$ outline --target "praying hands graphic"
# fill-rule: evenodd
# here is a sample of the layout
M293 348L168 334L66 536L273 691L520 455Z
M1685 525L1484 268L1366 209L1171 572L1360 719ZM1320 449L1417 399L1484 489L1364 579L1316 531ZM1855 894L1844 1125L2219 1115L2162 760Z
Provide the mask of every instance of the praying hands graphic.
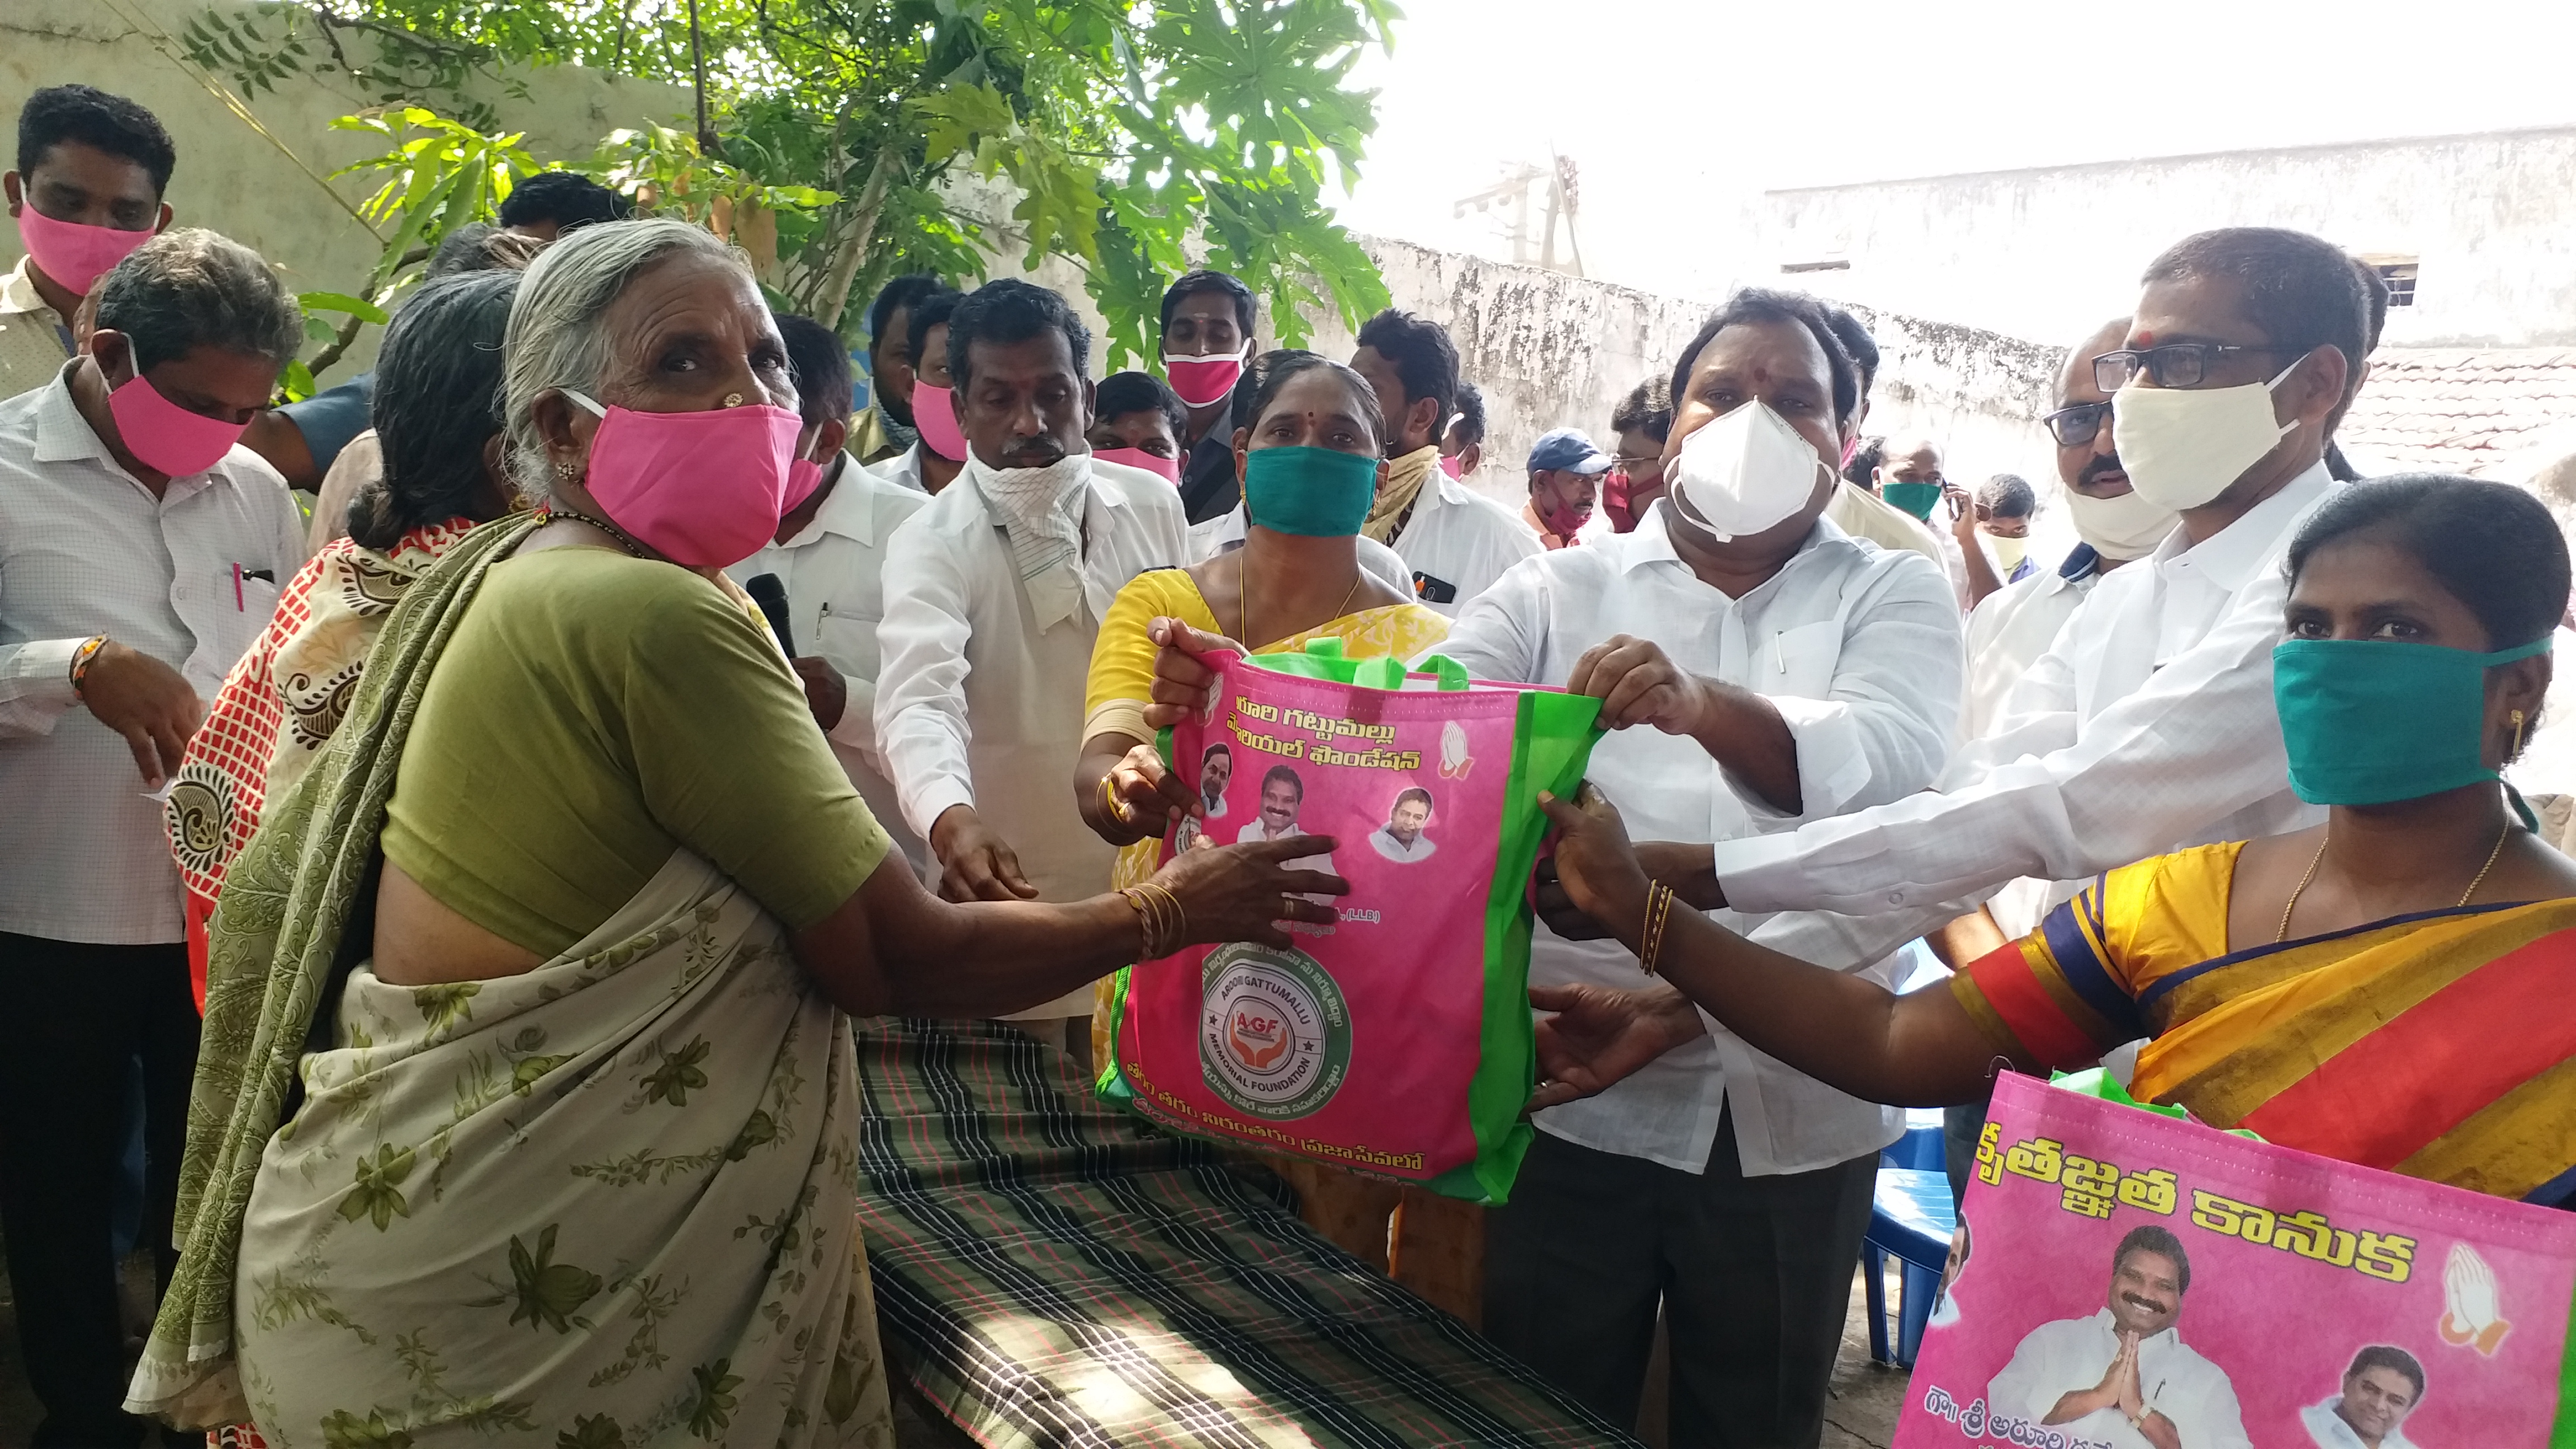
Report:
M2442 1339L2453 1346L2474 1347L2481 1355L2492 1356L2513 1325L2501 1316L2498 1285L2491 1267L2466 1243L2455 1243L2448 1256L2444 1277L2446 1309L2439 1326Z

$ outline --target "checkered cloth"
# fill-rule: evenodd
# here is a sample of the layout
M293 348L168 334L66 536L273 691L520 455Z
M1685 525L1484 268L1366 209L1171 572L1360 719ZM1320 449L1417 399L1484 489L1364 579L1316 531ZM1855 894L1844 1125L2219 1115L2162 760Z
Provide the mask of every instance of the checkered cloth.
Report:
M1001 1024L878 1019L859 1023L862 1170L858 1203L889 1362L950 1419L988 1449L1105 1445L1224 1449L1303 1444L1395 1449L1434 1445L1525 1446L1630 1445L1634 1443L1440 1311L1381 1277L1301 1224L1279 1179L1206 1144L1163 1136L1096 1103L1067 1056Z

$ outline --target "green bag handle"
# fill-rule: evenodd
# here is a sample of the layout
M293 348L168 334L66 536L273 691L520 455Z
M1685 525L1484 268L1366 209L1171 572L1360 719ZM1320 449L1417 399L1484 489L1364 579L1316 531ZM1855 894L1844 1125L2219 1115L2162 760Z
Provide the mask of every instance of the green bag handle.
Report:
M1389 690L1404 689L1410 670L1402 660L1387 656L1357 662L1351 681L1359 686ZM1469 688L1468 676L1463 666L1444 655L1430 655L1421 661L1422 671L1437 675L1439 691L1463 691Z
M2095 1067L2074 1073L2052 1072L2051 1083L2053 1087L2199 1126L2198 1120L2183 1106L2138 1102L2103 1068ZM2229 1134L2260 1142L2265 1140L2257 1134L2247 1129L2229 1129Z
M1389 656L1354 661L1345 656L1343 640L1327 637L1309 640L1302 651L1252 656L1250 662L1275 672L1387 690L1402 690L1410 670L1402 660ZM1449 657L1435 654L1420 661L1420 670L1436 675L1440 691L1463 691L1469 689L1469 677L1464 667Z

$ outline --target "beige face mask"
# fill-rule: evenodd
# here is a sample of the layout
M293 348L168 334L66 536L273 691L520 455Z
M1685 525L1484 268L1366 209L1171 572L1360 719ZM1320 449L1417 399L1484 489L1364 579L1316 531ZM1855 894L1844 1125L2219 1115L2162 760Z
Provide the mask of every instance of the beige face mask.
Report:
M2113 424L2115 446L2135 494L2160 507L2178 512L2210 503L2273 449L2297 424L2276 421L2271 390L2300 364L2294 362L2269 382L2221 388L2174 389L2143 386L2133 379L2114 394Z
M2151 502L2134 491L2112 497L2095 497L2068 489L2065 496L2072 522L2079 537L2104 557L2116 561L2131 561L2153 552L2178 522L2178 515Z

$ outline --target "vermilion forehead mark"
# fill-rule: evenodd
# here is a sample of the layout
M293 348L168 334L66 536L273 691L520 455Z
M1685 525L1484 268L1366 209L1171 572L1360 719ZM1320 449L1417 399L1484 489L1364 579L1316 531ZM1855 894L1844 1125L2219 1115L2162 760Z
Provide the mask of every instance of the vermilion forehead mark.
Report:
M2150 331L2138 333L2138 343L2141 348L2151 347L2155 345L2155 334Z

